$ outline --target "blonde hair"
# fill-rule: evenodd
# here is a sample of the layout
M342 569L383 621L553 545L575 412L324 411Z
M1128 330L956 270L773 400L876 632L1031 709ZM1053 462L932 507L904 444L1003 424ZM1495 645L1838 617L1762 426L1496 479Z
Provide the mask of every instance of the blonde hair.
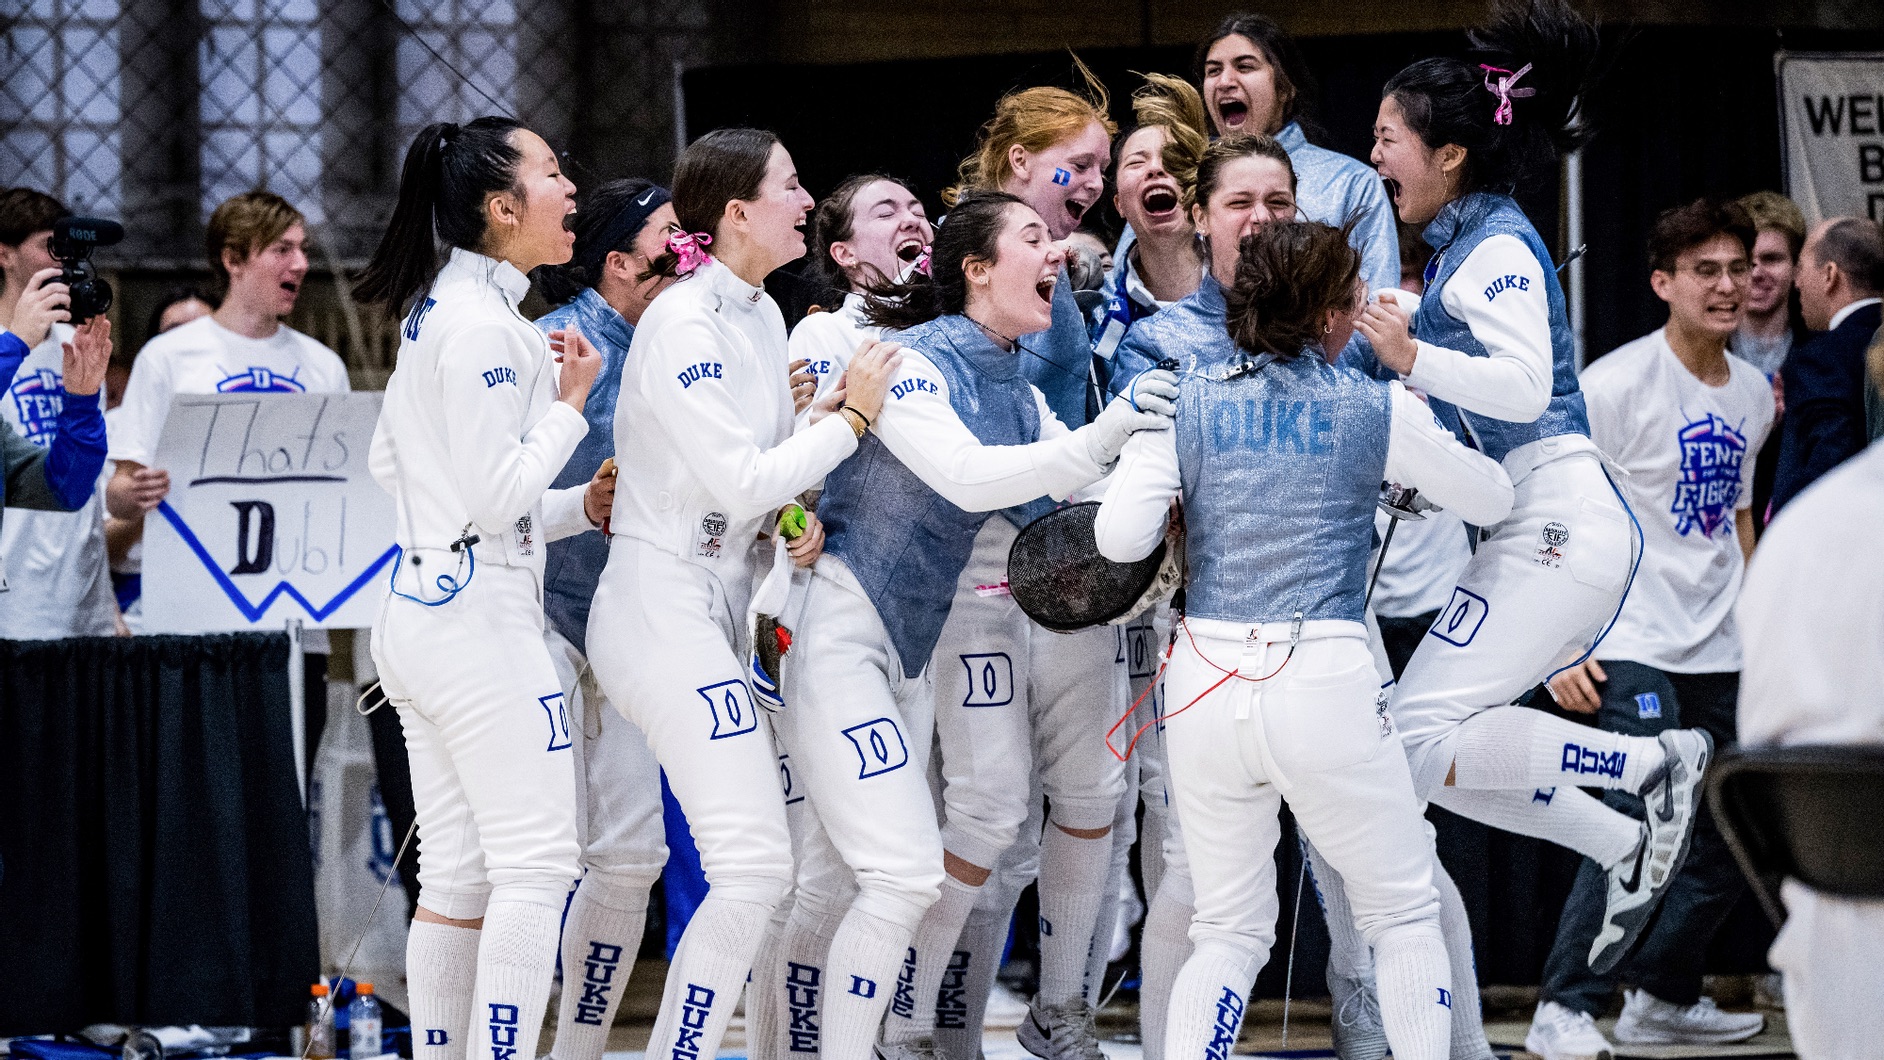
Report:
M1757 231L1776 230L1785 236L1793 259L1798 258L1807 236L1807 226L1802 210L1791 199L1773 190L1760 190L1741 197L1737 202L1750 216Z
M1108 115L1110 100L1107 90L1093 72L1075 55L1072 62L1084 81L1084 93L1053 87L1036 87L1008 93L997 102L994 116L983 126L975 152L963 160L958 169L959 183L943 192L944 202L952 206L969 191L999 191L1013 173L1009 155L1014 145L1036 154L1098 122L1110 138L1118 128Z
M303 214L279 195L264 190L255 190L234 196L220 204L211 215L205 229L205 249L209 264L219 283L226 286L231 279L221 257L224 250L234 250L238 261L246 261L251 254L274 243L296 224L304 224Z
M1178 183L1181 189L1191 189L1195 184L1198 166L1210 144L1205 107L1200 94L1187 80L1167 74L1140 74L1147 82L1133 93L1132 102L1134 117L1140 128L1161 127L1168 135L1160 157L1164 168Z

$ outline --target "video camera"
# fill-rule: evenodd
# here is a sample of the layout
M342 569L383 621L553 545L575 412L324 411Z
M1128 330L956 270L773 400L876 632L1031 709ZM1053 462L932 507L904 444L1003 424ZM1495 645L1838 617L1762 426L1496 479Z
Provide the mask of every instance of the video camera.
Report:
M108 311L113 301L112 287L97 275L89 259L96 247L115 245L124 238L124 229L118 222L95 218L68 216L55 221L48 251L63 265L59 281L69 287L69 316L71 324L76 325Z

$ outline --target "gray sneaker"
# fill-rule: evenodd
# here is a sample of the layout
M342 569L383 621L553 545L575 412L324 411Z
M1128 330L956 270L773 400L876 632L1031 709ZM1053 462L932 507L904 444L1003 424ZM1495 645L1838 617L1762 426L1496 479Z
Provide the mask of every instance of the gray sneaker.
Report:
M1693 1005L1682 1006L1661 1000L1644 990L1625 991L1625 1007L1615 1027L1616 1041L1629 1044L1716 1045L1740 1042L1755 1036L1764 1029L1765 1019L1760 1013L1731 1013L1720 1010L1711 997L1702 997Z
M1093 1008L1081 997L1060 1005L1044 1007L1037 997L1030 1003L1028 1016L1017 1029L1016 1035L1020 1045L1033 1055L1044 1060L1104 1060L1096 1034Z
M940 1060L940 1051L933 1038L925 1035L906 1042L889 1043L880 1041L875 1044L875 1060Z
M1334 1011L1331 1023L1334 1049L1339 1060L1380 1060L1387 1055L1389 1044L1385 1033L1374 984L1366 980L1331 974L1329 978Z
M1637 852L1609 869L1607 904L1602 926L1592 944L1588 966L1599 975L1609 973L1631 949L1687 856L1705 770L1713 751L1712 737L1703 730L1675 730L1662 733L1659 739L1666 756L1663 763L1648 777L1641 793L1647 808L1647 823Z

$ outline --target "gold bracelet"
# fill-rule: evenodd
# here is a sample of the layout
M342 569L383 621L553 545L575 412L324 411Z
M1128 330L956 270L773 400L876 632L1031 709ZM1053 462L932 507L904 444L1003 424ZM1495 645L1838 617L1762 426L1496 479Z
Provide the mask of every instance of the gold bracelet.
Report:
M860 413L848 406L841 406L839 412L853 431L857 439L861 440L867 429L866 422Z

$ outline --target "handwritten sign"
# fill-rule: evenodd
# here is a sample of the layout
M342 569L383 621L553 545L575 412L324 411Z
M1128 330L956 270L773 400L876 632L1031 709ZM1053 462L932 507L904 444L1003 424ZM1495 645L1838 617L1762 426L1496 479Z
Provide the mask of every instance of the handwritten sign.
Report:
M393 501L367 473L367 455L383 397L377 393L179 396L173 400L154 463L169 472L172 491L146 522L143 586L144 621L149 632L198 633L275 629L298 617L309 628L362 628L370 626L383 599L389 569L395 557Z
M1810 221L1846 214L1884 222L1884 53L1814 53L1780 52L1775 60L1779 92L1787 194L1797 202Z

